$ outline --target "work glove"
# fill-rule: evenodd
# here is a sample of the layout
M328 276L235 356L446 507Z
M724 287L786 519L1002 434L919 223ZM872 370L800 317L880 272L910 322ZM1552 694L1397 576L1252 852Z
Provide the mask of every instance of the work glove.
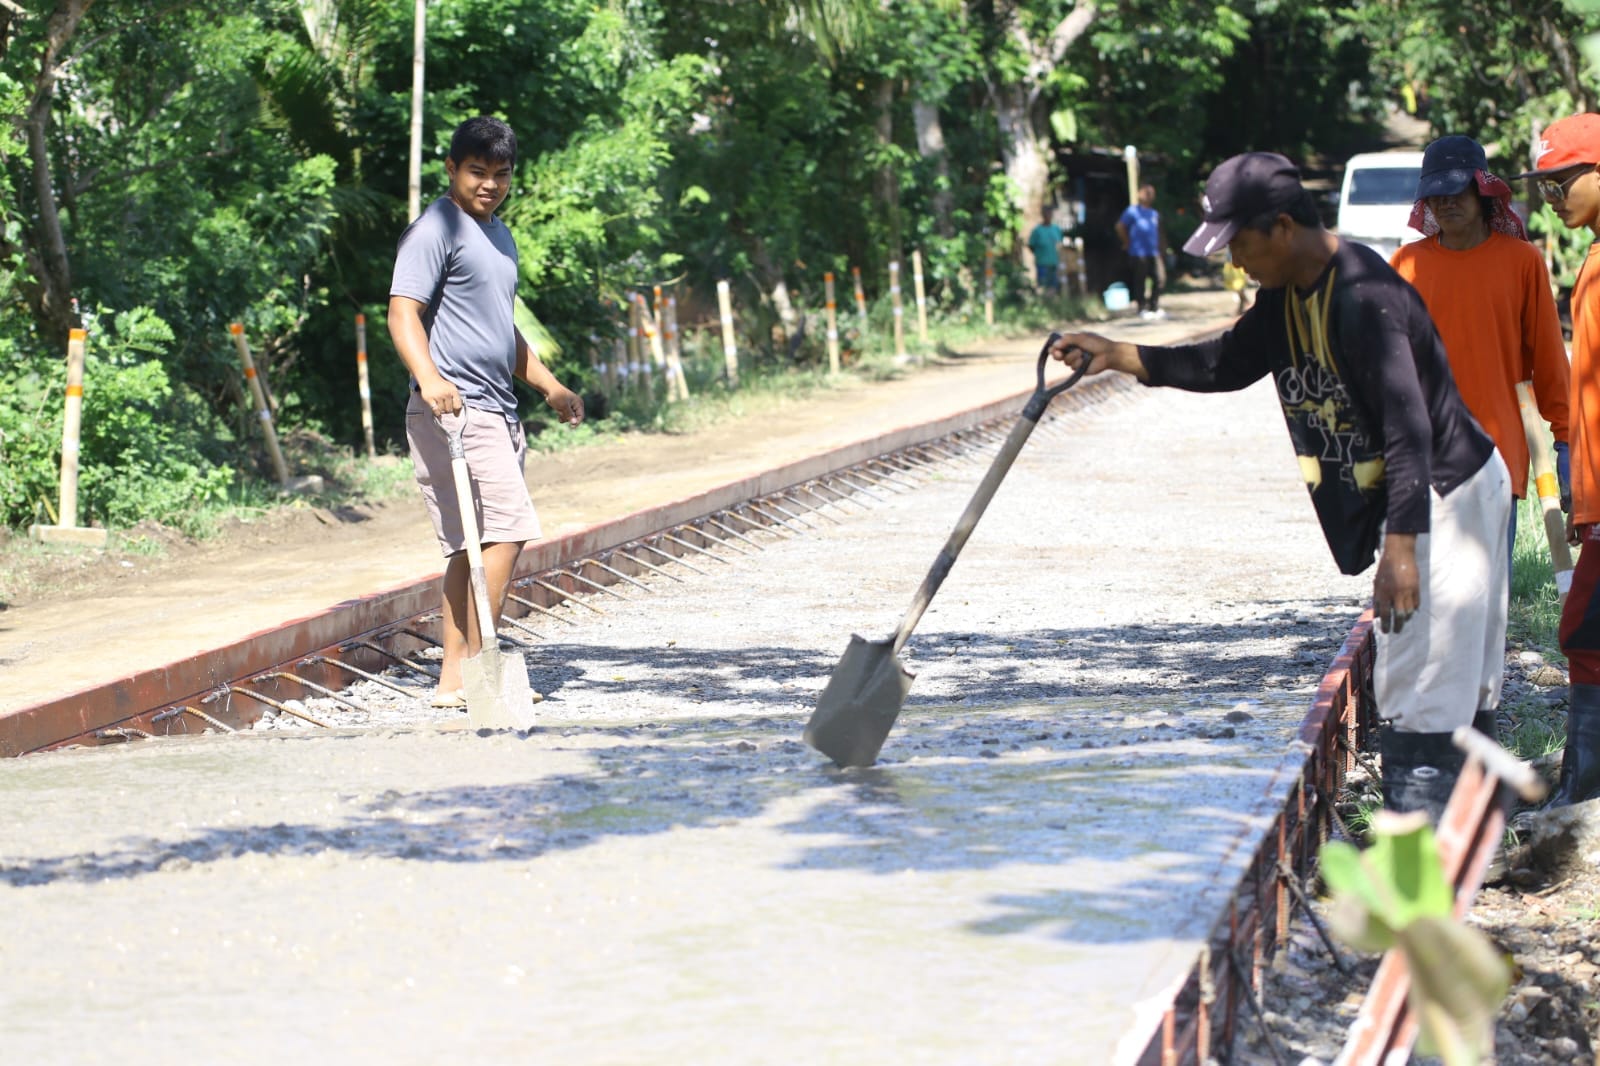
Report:
M1572 497L1570 475L1570 450L1567 442L1557 441L1554 444L1556 470L1560 494L1560 502L1563 513L1571 513Z

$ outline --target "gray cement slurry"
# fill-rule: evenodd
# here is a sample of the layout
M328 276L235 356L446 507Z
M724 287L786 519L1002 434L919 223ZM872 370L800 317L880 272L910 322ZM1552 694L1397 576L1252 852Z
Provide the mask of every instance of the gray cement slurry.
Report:
M687 582L548 631L530 655L535 685L549 694L533 733L477 735L397 697L368 721L308 702L347 727L324 733L301 727L78 751L0 762L0 996L16 1061L169 1062L176 1048L201 1061L276 1062L297 1054L344 1061L753 1062L1119 1062L1142 1048L1301 762L1292 739L1315 684L1365 598L1366 582L1336 574L1295 474L1270 389L1215 398L1137 390L1029 443L906 650L917 679L878 768L840 773L798 741L801 724L852 630L878 636L892 628L987 464L954 466L920 489Z

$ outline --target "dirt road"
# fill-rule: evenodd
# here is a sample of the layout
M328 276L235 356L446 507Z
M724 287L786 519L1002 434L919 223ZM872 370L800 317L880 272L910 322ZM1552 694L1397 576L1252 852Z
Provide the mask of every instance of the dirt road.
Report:
M65 592L0 609L0 667L8 682L0 692L0 714L196 654L341 602L439 572L442 562L419 502L405 499L337 514L306 509L277 514L200 546L178 545L161 558L133 555L91 558L65 582ZM547 535L556 535L697 493L795 459L1028 391L1040 339L995 340L885 383L858 382L686 435L640 435L529 461L529 483ZM1156 323L1124 318L1099 328L1110 334L1157 343L1226 324L1232 317L1233 295L1218 291L1170 294L1163 299L1172 317Z

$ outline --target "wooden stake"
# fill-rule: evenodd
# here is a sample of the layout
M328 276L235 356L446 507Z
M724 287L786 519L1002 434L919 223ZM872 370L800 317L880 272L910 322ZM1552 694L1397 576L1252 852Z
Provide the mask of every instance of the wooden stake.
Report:
M243 330L242 323L230 323L229 331L233 335L241 362L262 426L275 473L280 483L286 487L290 477L280 449L272 419Z
M914 249L912 255L914 283L914 291L918 316L919 340L921 344L926 345L929 341L926 300L922 261L920 250Z
M1086 277L1086 268L1082 236L1073 238L1073 248L1078 295L1087 297L1088 291Z
M897 360L903 360L906 356L904 340L903 311L900 282L900 265L898 261L889 262L890 290L892 305L895 355Z
M357 313L356 320L358 379L359 395L361 404L362 420L366 449L369 459L375 459L375 446L366 340L365 314Z
M995 324L994 307L994 251L986 248L984 273L985 287L984 295L986 324L991 327Z
M837 374L840 369L840 359L835 292L835 277L831 271L824 274L827 321L827 344L830 373Z
M1139 167L1137 147L1128 144L1123 151L1127 173L1128 193L1130 206L1138 204Z
M730 388L738 388L739 384L738 362L729 281L719 279L717 286L727 381Z
M867 305L862 281L860 267L852 266L851 270L853 279L854 291L854 296L857 308L861 335L864 340L868 332L868 318Z

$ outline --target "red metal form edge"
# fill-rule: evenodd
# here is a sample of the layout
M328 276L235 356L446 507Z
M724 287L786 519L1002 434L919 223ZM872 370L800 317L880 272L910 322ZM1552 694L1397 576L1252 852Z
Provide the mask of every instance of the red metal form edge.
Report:
M100 732L128 728L169 734L203 730L203 719L178 716L155 726L150 719L167 708L199 705L238 681L288 669L312 681L340 688L350 680L325 667L306 664L307 657L320 656L375 670L387 665L373 651L349 647L351 640L380 638L403 653L421 645L394 629L438 609L438 573L335 605L328 609L155 668L0 715L0 757L17 756L71 744L101 743ZM708 490L527 547L518 561L517 574L535 574L599 556L710 515L882 456L1018 415L1032 389L930 422L906 426ZM1055 400L1051 415L1090 406L1131 387L1125 379L1108 377L1086 382ZM230 693L205 712L224 721L247 725L262 713L263 705L240 693ZM303 694L291 688L278 688L279 699Z
M1264 969L1288 933L1295 902L1289 879L1303 880L1329 836L1340 789L1369 731L1377 726L1369 691L1374 652L1371 611L1360 616L1324 676L1297 737L1308 753L1298 779L1239 882L1227 912L1221 917L1193 970L1162 1019L1161 1025L1136 1061L1141 1066L1198 1066L1209 1061L1228 1061L1243 1010L1253 1010Z

